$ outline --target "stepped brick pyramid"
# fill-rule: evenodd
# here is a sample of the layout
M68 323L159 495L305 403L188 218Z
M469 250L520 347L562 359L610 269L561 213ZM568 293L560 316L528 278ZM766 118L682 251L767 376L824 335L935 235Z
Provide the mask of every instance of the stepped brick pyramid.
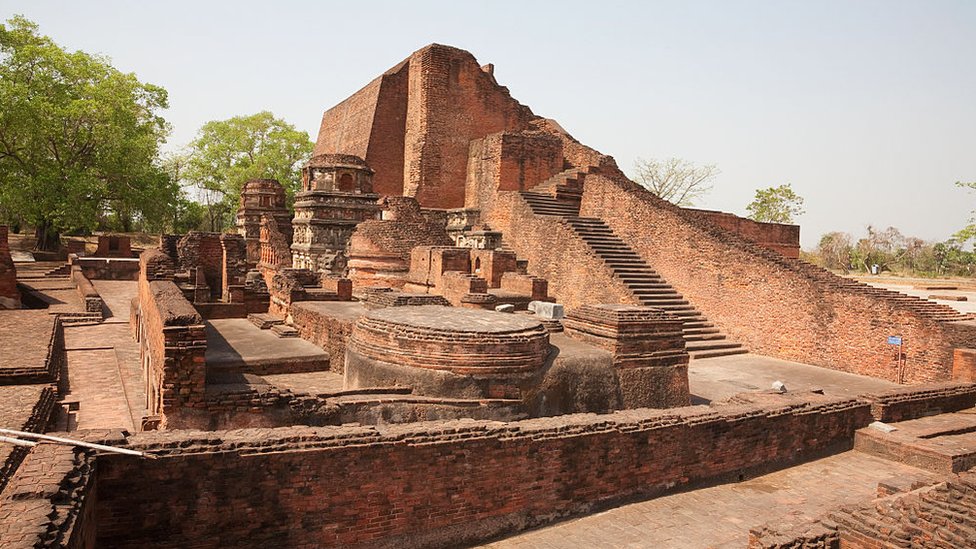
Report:
M901 382L945 381L951 377L954 348L976 347L976 324L972 316L936 303L845 279L795 258L799 243L799 227L751 222L729 214L681 208L661 200L627 178L612 158L575 140L558 122L534 114L495 80L493 65L481 65L469 52L433 43L411 55L324 114L314 153L360 155L375 171L373 190L382 196L414 196L427 211L480 220L477 230L501 234L501 246L527 262L528 273L549 280L549 292L570 310L592 303L644 304L662 308L681 319L688 352L695 359L750 352ZM886 342L889 335L901 335L906 343L899 357Z

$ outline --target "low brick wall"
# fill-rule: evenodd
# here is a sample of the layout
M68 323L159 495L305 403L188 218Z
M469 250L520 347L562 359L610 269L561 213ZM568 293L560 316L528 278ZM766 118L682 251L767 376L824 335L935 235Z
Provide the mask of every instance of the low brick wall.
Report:
M57 405L58 396L54 386L36 386L0 387L0 427L38 433L45 432ZM12 445L4 442L0 449L0 493L4 490L7 483L30 451L28 447ZM20 416L21 421L15 422L8 420L12 416ZM29 405L29 413L25 419L21 413L27 411Z
M180 428L181 424L178 417L181 408L204 407L206 368L206 335L203 320L176 285L171 280L154 280L154 273L159 271L159 265L171 261L160 250L147 250L141 257L141 272L138 297L140 356L148 389L148 408L150 414L163 416L163 427Z
M976 528L976 473L970 472L951 476L943 482L927 487L879 499L864 505L847 507L828 515L840 534L841 546L845 549L870 549L894 547L950 547L954 548L973 547Z
M905 421L921 417L957 411L976 406L976 383L937 383L889 390L883 392L861 395L860 398L870 402L872 415L877 421L890 422Z
M329 369L338 373L343 373L344 368L346 344L357 318L329 316L299 302L292 305L290 312L292 323L299 331L302 338L324 349L329 355Z
M72 283L76 286L79 296L84 303L86 312L102 315L104 302L100 295L91 282L85 275L81 267L77 265L72 265L71 277Z
M94 549L96 531L93 476L94 452L51 444L42 444L33 448L0 497L0 544L6 549L33 549L39 547L62 547L72 549Z
M73 265L78 266L89 280L137 280L139 276L140 268L139 260L135 258L112 258L90 257L80 257L73 260Z
M854 430L870 422L869 406L856 400L823 398L811 403L794 401L772 406L691 407L668 410L633 410L605 415L582 414L506 423L467 420L373 427L298 427L205 433L165 431L131 436L128 444L163 456L151 462L112 454L98 458L98 544L104 547L157 547L454 547L697 483L734 479L851 446Z

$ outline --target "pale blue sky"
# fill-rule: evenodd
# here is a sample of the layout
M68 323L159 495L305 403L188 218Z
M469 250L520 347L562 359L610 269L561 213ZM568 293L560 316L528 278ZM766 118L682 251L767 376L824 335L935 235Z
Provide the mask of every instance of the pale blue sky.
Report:
M789 183L806 199L807 213L800 218L803 246L813 246L823 232L839 229L861 235L866 225L890 226L926 239L944 239L965 223L976 197L952 186L956 180L976 180L976 1L846 1L588 2L566 1L394 2L204 1L94 1L0 0L0 18L19 12L39 23L43 31L65 47L106 54L117 67L168 89L172 107L164 114L174 127L169 148L186 144L203 122L268 109L315 137L322 112L425 44L437 42L468 49L483 63L495 63L497 80L538 114L554 118L578 139L612 156L630 173L635 157L676 157L720 166L714 190L697 205L743 214L756 188Z

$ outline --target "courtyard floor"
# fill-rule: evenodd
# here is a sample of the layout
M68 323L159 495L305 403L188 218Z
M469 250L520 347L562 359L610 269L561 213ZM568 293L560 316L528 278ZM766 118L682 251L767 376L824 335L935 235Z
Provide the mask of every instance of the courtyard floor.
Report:
M821 388L826 395L855 397L859 395L894 388L899 385L884 380L753 354L744 354L690 361L689 370L689 381L693 404L704 404L723 401L737 393L769 390L773 382L782 381L790 391L802 391Z
M530 531L481 546L492 549L559 549L571 547L656 548L746 548L750 528L768 524L776 526L801 523L816 518L839 505L863 502L876 496L878 482L905 486L916 480L932 481L936 474L855 451L850 451L737 483L727 484L660 497Z

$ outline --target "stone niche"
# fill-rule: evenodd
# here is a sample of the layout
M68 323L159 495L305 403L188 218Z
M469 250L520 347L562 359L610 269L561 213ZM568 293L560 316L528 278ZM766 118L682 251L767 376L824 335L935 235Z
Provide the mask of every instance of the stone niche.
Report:
M361 158L352 155L332 154L322 154L313 157L303 169L303 183L302 192L296 194L292 244L293 267L320 272L337 272L345 267L346 247L353 232L360 222L380 218L381 208L378 202L379 196L372 191L373 172Z
M588 304L571 311L563 322L566 334L575 339L611 352L619 380L623 408L664 408L690 405L688 377L689 356L685 348L681 320L661 309L641 306L608 304Z
M411 386L415 394L433 397L474 399L491 398L522 399L524 391L530 390L543 368L550 349L548 333L540 322L530 317L479 310L425 305L421 306L391 307L372 311L357 321L348 342L345 365L345 386L349 389L372 387Z

